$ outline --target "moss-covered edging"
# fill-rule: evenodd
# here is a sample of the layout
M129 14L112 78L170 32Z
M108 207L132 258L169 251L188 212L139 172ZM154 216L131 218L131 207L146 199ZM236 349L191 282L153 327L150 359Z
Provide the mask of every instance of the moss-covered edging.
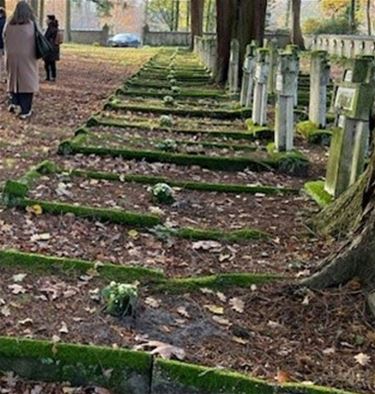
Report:
M230 288L250 288L253 284L260 285L281 280L288 279L277 274L267 273L226 273L213 275L172 278L167 278L162 271L143 267L121 265L117 265L110 263L94 262L83 260L41 255L41 254L21 252L16 250L0 250L0 267L20 268L23 270L54 275L75 275L90 274L97 275L106 280L111 281L115 281L127 283L137 281L142 285L146 286L152 291L174 293L181 293L198 291L203 288L209 288L217 290L222 290Z
M172 163L178 165L188 166L195 165L214 170L231 171L241 171L247 168L254 171L269 171L273 169L279 170L283 172L298 176L302 174L301 167L306 172L309 164L308 159L300 153L296 151L273 154L263 159L259 159L248 157L222 157L173 153L156 150L144 150L131 148L125 146L119 149L109 147L84 145L85 134L80 134L72 139L63 141L59 146L58 152L63 155L76 154L78 153L88 155L94 154L101 156L106 156L121 157L125 159L140 160L144 160L148 162L157 162Z
M230 119L247 118L251 116L251 109L234 109L230 110L218 109L207 110L195 108L186 109L182 108L168 107L163 107L142 105L120 104L112 102L107 102L104 107L104 110L123 111L129 111L141 113L151 113L163 115L163 114L168 115L169 114L184 117L202 117L207 118Z
M101 180L108 180L124 182L132 182L149 185L154 185L158 183L166 183L173 187L191 190L220 192L231 193L244 193L253 194L260 193L268 195L287 194L298 194L300 190L296 189L270 186L233 184L219 183L213 183L189 181L180 181L161 176L150 176L144 175L120 174L96 171L84 170L71 170L69 173L73 175Z
M99 117L95 116L90 118L86 124L87 127L101 126L108 127L126 128L130 128L153 131L169 131L173 133L189 134L194 135L211 135L217 137L222 137L234 139L245 139L250 141L254 141L263 137L261 136L255 135L244 130L245 131L237 130L239 131L232 130L228 131L222 130L211 130L185 129L176 127L168 128L161 127L158 125L151 124L148 122L139 123L128 121L123 121L115 118L103 117Z
M114 350L102 347L68 344L8 337L0 337L0 371L12 371L22 378L34 380L63 382L67 381L77 386L86 385L99 385L110 389L116 394L145 394L149 392L152 373L152 356L145 353L126 350Z
M213 368L209 368L175 361L156 359L153 365L152 394L355 394L345 391L304 384L295 384L275 385L266 381L254 378L237 373Z
M308 196L310 196L319 206L323 208L333 202L333 197L328 193L324 190L324 181L313 181L311 182L307 182L304 186L304 190Z

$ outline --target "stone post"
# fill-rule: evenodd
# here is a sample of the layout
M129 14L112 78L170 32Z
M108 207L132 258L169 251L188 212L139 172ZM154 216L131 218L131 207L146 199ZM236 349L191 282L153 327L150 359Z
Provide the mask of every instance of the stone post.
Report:
M270 67L269 50L265 48L261 48L257 50L255 71L254 80L253 106L252 115L252 120L255 125L265 126L267 123L267 106L268 94L267 89L268 79Z
M242 89L241 87L240 104L241 106L249 108L251 107L253 91L254 82L253 82L256 60L255 61L256 51L256 43L251 44L247 45L243 68Z
M297 63L297 72L295 76L294 87L295 91L294 96L294 106L296 107L298 104L298 80L300 68L299 67L299 49L297 45L287 45L286 50L286 51L290 53L294 56L295 60Z
M328 62L328 55L326 51L315 51L311 53L310 83L309 115L309 120L319 127L325 128L326 124L327 100L327 86L329 82L330 74L330 66Z
M335 107L337 118L336 128L333 132L327 169L325 188L327 192L336 197L342 193L352 184L356 181L363 171L368 150L370 132L369 125L370 113L373 105L375 92L375 62L373 58L369 57L358 57L353 62L352 70L346 71L345 78L338 88L335 101Z
M298 60L292 53L284 51L279 57L279 61L277 70L276 85L277 99L275 115L275 146L278 151L289 151L293 149L294 131L294 111L295 89L296 74L298 73Z
M239 42L237 39L233 39L231 42L230 60L229 67L228 79L229 85L229 89L231 94L235 94L238 93L239 87Z
M275 39L271 39L273 40L268 41L266 45L270 52L270 71L268 81L268 94L272 95L275 93L276 77L276 73L278 61L278 57L277 40Z

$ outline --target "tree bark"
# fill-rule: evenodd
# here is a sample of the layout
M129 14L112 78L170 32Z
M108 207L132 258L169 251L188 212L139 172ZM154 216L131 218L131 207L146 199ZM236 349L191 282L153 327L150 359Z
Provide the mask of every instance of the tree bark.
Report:
M226 82L229 68L230 50L230 46L232 35L232 28L234 20L236 4L236 0L216 0L217 14L217 53L216 76L216 83L223 84Z
M372 35L371 15L371 0L367 0L366 7L366 13L367 27L367 31L369 36Z
M349 13L349 17L350 33L353 34L355 33L356 27L356 19L355 15L356 11L356 0L351 0Z
M304 40L302 33L301 26L301 0L292 0L292 23L291 36L291 40L293 44L298 46L301 50L305 49Z
M66 2L65 15L65 26L64 33L65 37L64 38L65 42L70 42L72 38L71 35L71 0L67 0Z
M175 5L175 31L178 31L179 27L179 23L180 9L180 0L176 0Z
M340 249L340 250L327 258L316 273L309 278L302 281L302 285L315 289L321 289L334 286L342 285L355 278L359 279L367 291L371 293L375 290L375 151L372 155L370 163L362 179L359 180L353 189L360 200L360 215L355 228L348 239ZM350 200L350 195L346 195L345 200Z
M196 36L202 36L203 34L203 18L204 4L204 0L191 0L191 49L195 48L194 47L194 40Z
M216 69L217 73L216 79L218 83L224 83L227 77L230 53L230 43L232 38L238 38L240 45L240 64L242 65L247 45L253 40L257 41L259 45L262 45L264 36L266 14L267 4L267 0L250 1L246 0L217 0L217 36L218 42L217 65Z
M45 0L40 0L39 7L39 23L40 27L43 27L44 18L45 6Z

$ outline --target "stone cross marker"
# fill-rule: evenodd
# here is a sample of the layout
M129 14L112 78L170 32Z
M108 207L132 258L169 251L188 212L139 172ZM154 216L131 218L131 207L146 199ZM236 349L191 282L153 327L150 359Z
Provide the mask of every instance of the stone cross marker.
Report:
M295 76L295 81L294 90L295 88L294 97L294 106L296 107L298 104L298 90L299 70L300 72L299 63L299 49L297 45L287 45L286 50L287 52L291 53L294 57L297 64L297 72Z
M256 50L256 43L251 44L247 45L243 68L243 74L240 101L241 106L250 108L252 100L253 90L254 83L253 82L256 60L255 62Z
M293 149L294 129L294 106L295 94L296 74L298 74L298 59L291 53L284 51L279 57L276 80L276 85L277 99L275 115L275 143L277 151L289 151Z
M265 126L267 123L267 102L268 96L267 87L270 68L269 57L269 50L265 48L261 48L257 50L255 71L254 78L254 84L255 82L253 97L253 101L252 120L255 125Z
M330 66L328 62L327 51L315 51L311 53L310 85L309 114L309 120L319 127L324 128L326 125L327 99L327 86L329 82L330 74Z
M335 101L335 108L337 117L336 124L336 128L333 133L330 149L325 186L325 190L336 198L342 193L352 184L356 181L363 171L368 150L370 130L369 125L370 113L373 105L375 92L375 60L371 57L357 57L353 62L352 70L345 73L345 78L338 88Z
M228 77L229 87L230 93L234 94L238 93L239 87L239 52L240 50L239 46L239 42L237 39L233 39L231 42L230 60L229 67Z
M271 96L275 93L276 83L276 73L278 61L278 55L277 42L276 38L271 40L266 43L266 48L270 49L270 71L268 81L268 92Z

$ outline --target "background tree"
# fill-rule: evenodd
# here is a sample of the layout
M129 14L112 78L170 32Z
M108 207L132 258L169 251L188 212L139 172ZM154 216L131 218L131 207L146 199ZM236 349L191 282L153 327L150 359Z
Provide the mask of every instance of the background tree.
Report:
M257 41L259 45L262 45L264 36L267 7L267 0L250 1L244 0L217 0L217 33L218 45L217 52L216 79L218 83L223 83L226 81L228 72L230 51L230 43L233 38L237 38L240 43L240 65L242 63L246 47L252 40Z
M320 2L320 6L323 13L333 19L344 12L348 8L350 0L321 0Z
M194 41L196 36L202 36L203 34L203 20L204 4L204 0L191 0L190 4L191 6L191 48L195 47L194 46Z
M301 28L301 0L292 0L292 19L291 36L291 40L293 44L298 46L301 49L305 49L304 41Z

